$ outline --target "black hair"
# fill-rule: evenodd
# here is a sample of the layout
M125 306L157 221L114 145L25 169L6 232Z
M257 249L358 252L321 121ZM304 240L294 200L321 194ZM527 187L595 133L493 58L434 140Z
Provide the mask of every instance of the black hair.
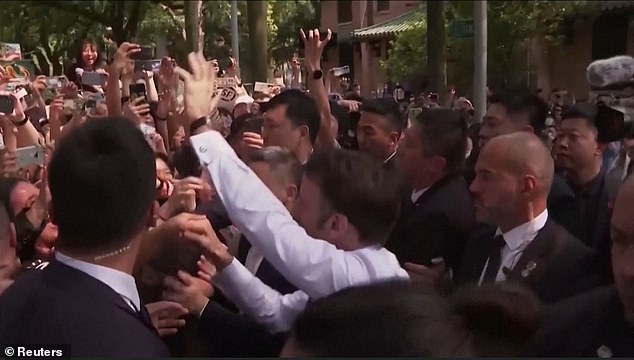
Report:
M291 340L309 357L451 357L470 354L465 352L462 345L465 341L458 319L452 319L447 301L429 288L422 288L405 281L391 281L363 286L348 288L322 299L309 303L302 314L298 316L292 330Z
M446 159L446 175L453 175L462 172L465 161L468 134L467 121L460 112L444 108L437 108L435 109L426 109L414 120L413 125L417 129L423 145L423 152L425 156L430 156L439 155Z
M132 122L122 117L112 117L99 121L91 121L73 130L58 143L51 159L49 169L49 184L52 201L52 220L58 226L59 236L57 243L59 248L94 253L116 249L126 245L136 234L143 230L155 197L156 170L153 152L142 134Z
M541 321L541 304L530 290L516 284L486 284L481 287L471 286L460 288L448 298L442 297L432 288L405 281L386 281L368 285L348 288L308 304L303 313L298 316L291 331L290 341L308 356L321 357L405 357L480 357L519 356L525 354L537 334Z
M366 243L373 244L384 244L388 237L398 216L400 205L400 195L398 181L380 162L368 155L357 151L345 150L315 152L304 166L304 174L318 185L323 197L322 216L324 220L334 212L342 213L358 232L361 240Z
M200 177L202 174L202 167L199 160L197 155L194 149L190 144L184 144L172 154L172 163L174 167L178 173L178 177L182 179L191 176L196 177Z
M320 127L321 117L316 103L308 94L296 89L288 89L275 96L269 101L263 105L262 112L269 111L279 106L286 105L286 115L292 123L293 127L306 126L308 127L311 144L315 144Z
M540 136L545 127L545 123L548 112L548 107L544 100L540 98L537 94L531 92L525 89L508 89L492 94L489 98L489 103L502 105L505 109L510 119L515 122L527 122L526 125L530 125L533 129L535 134Z
M520 356L525 354L538 333L541 324L542 304L530 289L516 283L489 283L481 286L471 285L460 288L452 295L451 302L452 312L461 318L463 328L468 332L474 357Z
M579 118L584 119L588 125L592 128L595 133L598 133L597 126L595 121L598 113L598 109L595 105L587 103L578 103L568 106L562 111L561 120L563 123L566 119Z
M372 99L364 101L361 107L361 111L384 116L392 131L402 132L405 126L404 118L397 102L390 98L386 98L384 99Z
M338 131L337 140L341 147L347 149L358 149L358 145L355 132L360 116L360 112L348 112L348 109L341 106L335 101L330 101L331 114L334 116L338 123Z
M159 159L163 161L168 167L171 172L174 172L175 168L172 163L172 162L169 157L165 154L160 152L156 152L158 153L155 153L155 159Z
M233 120L230 127L230 132L227 140L235 139L236 137L241 136L242 133L247 131L256 133L261 134L261 131L264 118L262 115L259 115L247 113L240 116Z

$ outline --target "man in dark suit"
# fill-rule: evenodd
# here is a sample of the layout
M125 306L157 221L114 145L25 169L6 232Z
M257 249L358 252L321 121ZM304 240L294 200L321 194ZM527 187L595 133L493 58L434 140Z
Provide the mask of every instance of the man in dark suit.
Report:
M623 185L616 199L613 216L611 220L611 235L612 239L611 252L612 273L614 277L614 286L599 288L552 305L546 308L543 329L532 354L542 356L611 357L634 357L634 281L634 224L631 220L631 210L634 205L634 179L630 178Z
M422 266L446 267L455 269L461 259L465 240L475 223L473 204L465 181L462 175L462 167L465 161L467 141L467 124L458 112L447 109L426 110L406 131L399 145L397 158L400 174L409 186L401 204L401 212L386 246L411 272Z
M482 283L508 280L522 283L532 289L545 302L552 302L592 288L599 283L592 251L550 219L546 204L554 172L553 160L548 150L539 138L527 132L520 132L501 136L489 141L482 150L476 165L476 177L470 188L475 198L477 220L490 224L495 224L494 228L484 228L473 236L468 246L459 272L456 277L456 283Z
M480 149L490 140L498 136L518 132L524 132L533 133L541 138L548 112L548 106L539 96L525 89L508 89L491 95L488 100L489 104L478 134L479 142L473 146ZM550 217L569 231L576 226L577 221L574 211L574 194L564 179L560 175L555 175L548 198L547 206ZM469 185L475 176L475 171L473 167L476 161L471 161L465 175Z
M397 145L405 124L398 105L392 98L388 99L373 99L365 101L361 108L361 116L357 125L356 134L359 150L369 154L379 160L384 162L388 168L393 169L395 166L395 158Z
M610 246L609 225L612 212L612 208L618 185L607 181L606 169L602 164L603 153L608 144L600 143L600 135L595 123L597 116L597 109L595 105L584 103L579 103L568 108L562 115L562 119L555 145L557 166L565 172L567 183L573 191L573 201L569 210L574 213L575 221L573 226L567 227L570 232L588 246L594 249L598 257L598 265L606 283L611 282L610 265Z
M152 209L155 196L155 165L153 152L138 129L126 118L109 118L101 121L89 122L66 136L58 143L49 166L49 176L51 199L51 220L58 226L59 232L54 261L42 271L30 271L17 278L13 285L0 297L0 344L70 344L72 357L166 357L170 355L152 323L147 309L140 302L134 279L131 275L146 226L152 218Z

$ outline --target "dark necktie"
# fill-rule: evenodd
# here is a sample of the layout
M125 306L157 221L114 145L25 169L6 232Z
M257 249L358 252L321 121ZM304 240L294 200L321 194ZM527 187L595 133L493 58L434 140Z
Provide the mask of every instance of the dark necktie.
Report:
M137 312L137 316L140 318L143 323L152 328L154 328L151 318L147 309L145 305L141 304L141 310Z
M491 282L495 282L501 263L501 251L506 243L502 235L497 235L494 239L492 249L488 259L488 263L485 271L482 283Z

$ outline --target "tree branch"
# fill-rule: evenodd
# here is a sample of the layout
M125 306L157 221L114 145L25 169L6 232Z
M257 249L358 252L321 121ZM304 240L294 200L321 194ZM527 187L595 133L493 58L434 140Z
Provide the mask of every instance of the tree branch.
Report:
M80 18L83 17L92 22L107 25L109 24L105 22L106 17L101 13L91 11L68 3L64 1L49 1L47 2L32 2L34 6L49 8L53 8L70 13L77 15L79 15Z

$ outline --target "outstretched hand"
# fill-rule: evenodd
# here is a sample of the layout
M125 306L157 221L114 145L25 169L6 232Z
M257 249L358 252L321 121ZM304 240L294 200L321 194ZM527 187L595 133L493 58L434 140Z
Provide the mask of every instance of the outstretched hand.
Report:
M218 103L219 97L215 96L216 90L216 75L211 66L209 66L201 51L189 53L188 58L189 64L192 71L191 73L180 67L176 67L174 70L184 82L185 125L187 128L193 122L200 118L208 116Z
M332 36L332 32L328 28L326 38L323 40L320 39L320 33L319 29L309 30L307 35L302 28L300 30L301 38L304 44L304 51L305 55L304 60L307 67L311 71L319 69L321 65L320 63L323 51Z

